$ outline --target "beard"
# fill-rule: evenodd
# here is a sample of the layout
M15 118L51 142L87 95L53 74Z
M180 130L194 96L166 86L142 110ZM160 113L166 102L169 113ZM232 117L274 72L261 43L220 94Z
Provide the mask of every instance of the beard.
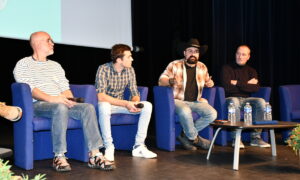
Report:
M198 58L194 56L190 56L187 60L187 63L190 64L196 64L198 62Z

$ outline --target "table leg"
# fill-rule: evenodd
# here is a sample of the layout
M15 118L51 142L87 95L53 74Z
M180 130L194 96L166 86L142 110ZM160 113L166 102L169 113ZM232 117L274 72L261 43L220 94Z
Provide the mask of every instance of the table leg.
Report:
M277 156L276 147L276 143L274 129L270 129L270 134L271 144L272 152L272 156Z
M236 129L235 145L234 150L234 157L233 168L234 170L238 170L239 162L239 155L240 147L241 133L242 129Z
M220 126L216 131L210 145L209 150L207 155L207 159L208 161L211 153L211 151L213 146L216 138L219 132L222 128Z

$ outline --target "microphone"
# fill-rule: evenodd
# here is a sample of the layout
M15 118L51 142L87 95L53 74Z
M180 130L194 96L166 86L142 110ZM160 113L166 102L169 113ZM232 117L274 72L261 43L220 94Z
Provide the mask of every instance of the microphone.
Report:
M73 97L75 98L66 98L69 100L79 103L84 103L85 99L83 98Z
M137 108L143 108L144 106L144 104L143 103L140 103L133 105Z
M144 52L144 48L140 46L133 46L133 47L132 51L137 53L140 52Z

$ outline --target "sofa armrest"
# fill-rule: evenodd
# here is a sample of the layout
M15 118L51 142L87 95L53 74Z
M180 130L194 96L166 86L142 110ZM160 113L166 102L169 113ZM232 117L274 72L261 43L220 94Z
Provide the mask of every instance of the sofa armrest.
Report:
M267 102L269 102L271 93L271 88L269 87L260 87L259 91L255 93L253 93L252 92L251 97L258 97L262 98Z
M71 83L70 88L75 98L76 97L80 97L84 98L86 103L88 103L93 104L96 108L98 102L96 90L94 86L92 85L76 85L72 84Z
M216 87L209 88L205 87L203 90L202 97L208 100L208 103L212 106L214 106L216 93Z
M280 107L280 119L283 121L292 121L291 116L292 108L292 104L291 95L289 91L288 87L284 86L280 86L279 89Z
M14 83L11 85L13 104L14 106L18 106L23 110L22 117L20 120L14 123L14 149L22 149L22 151L16 151L14 152L15 160L15 164L22 167L27 167L24 169L32 169L33 165L31 163L27 163L31 161L23 161L24 158L33 160L33 121L32 123L33 118L33 110L32 95L31 90L28 84L22 83Z
M148 87L140 86L137 87L140 94L140 101L145 101L147 100L148 92ZM125 100L129 100L130 96L130 93L129 88L126 88L124 92L124 98Z
M175 105L174 100L173 91L170 87L156 86L153 88L154 94L154 100L156 128L157 144L158 147L169 151L175 151L175 117L174 119L175 113Z

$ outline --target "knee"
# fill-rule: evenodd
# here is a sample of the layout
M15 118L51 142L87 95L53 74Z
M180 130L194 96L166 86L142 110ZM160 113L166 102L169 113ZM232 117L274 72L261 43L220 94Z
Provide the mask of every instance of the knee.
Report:
M254 105L256 108L263 110L265 107L265 100L261 98L257 98L257 99Z
M67 106L63 104L57 104L57 105L54 109L53 114L68 114L68 110L69 110Z
M209 113L208 114L210 120L211 118L211 122L212 121L216 120L217 116L217 112L213 107L208 111Z
M98 102L98 107L99 115L102 114L111 114L111 104L107 102Z
M84 103L84 105L83 109L84 113L94 113L95 114L96 113L95 108L92 104Z
M233 104L236 108L240 108L240 101L236 98L228 98L226 99L226 103L227 107L230 103L234 103Z
M177 110L178 115L182 116L186 116L184 117L188 116L192 116L192 111L190 107L186 106L183 107L178 109Z
M147 101L143 101L141 102L144 106L142 110L143 111L152 112L152 109L153 107L151 103Z

